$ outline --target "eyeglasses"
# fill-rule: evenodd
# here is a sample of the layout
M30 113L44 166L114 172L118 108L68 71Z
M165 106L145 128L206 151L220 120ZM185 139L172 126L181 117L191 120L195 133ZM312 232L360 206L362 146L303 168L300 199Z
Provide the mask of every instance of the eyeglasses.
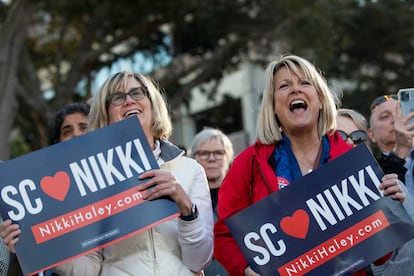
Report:
M374 100L371 105L370 109L371 111L377 106L389 100L398 100L398 96L395 94L391 94L389 95L384 95L380 96L375 99Z
M343 131L342 130L338 130L339 134L343 139L345 142L349 137L355 145L361 144L367 140L367 135L365 131L360 130L356 130L349 134L349 135Z
M147 87L143 86L139 87L133 88L128 92L127 93L121 92L116 92L111 95L110 94L107 98L107 102L108 102L116 106L118 106L124 104L128 95L134 100L139 101L144 99L144 97L148 95L148 92Z
M205 161L209 159L211 154L213 155L214 159L218 160L222 160L225 154L225 150L220 150L212 151L202 150L200 151L196 151L195 154L200 160Z

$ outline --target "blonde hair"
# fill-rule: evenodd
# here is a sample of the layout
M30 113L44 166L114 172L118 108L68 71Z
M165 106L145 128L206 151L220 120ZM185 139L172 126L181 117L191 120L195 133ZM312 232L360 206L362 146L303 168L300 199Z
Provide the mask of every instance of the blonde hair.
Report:
M282 68L286 68L299 76L303 76L310 81L315 88L319 96L322 106L318 119L318 135L321 137L327 133L336 129L336 103L338 100L335 94L330 91L325 80L315 66L305 59L295 55L283 55L280 60L271 62L267 67L265 73L265 87L257 122L257 128L256 130L258 139L265 144L272 144L282 139L280 126L275 114L274 105L275 98L274 93L275 89L274 84L274 78L277 71Z
M141 85L146 87L148 91L148 97L152 106L152 116L153 120L151 128L151 133L154 137L154 139L168 139L172 131L172 125L165 100L161 92L154 82L147 76L129 71L122 71L114 74L104 82L92 99L90 108L88 129L90 131L107 126L109 121L108 110L109 105L108 96L125 88L129 78L135 78Z
M338 117L345 117L352 120L355 124L358 129L361 130L365 131L367 133L368 128L368 124L366 119L363 115L358 112L354 110L345 108L340 108L342 109L338 109Z

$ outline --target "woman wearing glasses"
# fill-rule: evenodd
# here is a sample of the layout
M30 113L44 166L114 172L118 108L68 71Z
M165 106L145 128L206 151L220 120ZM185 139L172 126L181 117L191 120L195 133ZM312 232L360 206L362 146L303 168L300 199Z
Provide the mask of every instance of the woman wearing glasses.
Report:
M234 155L233 146L229 138L220 130L212 128L206 128L195 135L189 150L189 156L193 157L196 160L203 166L207 176L212 202L213 210L216 210L218 199L218 191L229 167Z
M133 116L137 116L141 124L148 142L161 169L150 170L140 175L140 179L150 179L137 187L138 191L153 187L145 193L144 200L154 200L161 197L168 197L175 202L180 213L180 217L170 220L92 253L78 258L55 268L59 275L178 275L198 275L210 263L213 253L213 218L208 184L204 170L195 160L184 156L182 150L168 142L172 127L166 104L160 91L150 79L143 75L126 71L113 74L101 87L92 100L89 120L88 131L92 131L120 121Z
M218 216L217 212L218 194L221 184L226 174L234 155L233 146L230 140L223 132L218 129L210 128L206 128L195 135L189 150L189 156L193 157L199 163L203 166L207 176L209 186L213 209L214 220L216 221ZM207 276L211 275L220 276L228 275L225 269L215 260L213 260L210 265L206 268L205 273Z
M344 109L338 109L337 128L339 133L342 139L350 145L354 147L362 143L367 142L367 121L363 115L351 109Z

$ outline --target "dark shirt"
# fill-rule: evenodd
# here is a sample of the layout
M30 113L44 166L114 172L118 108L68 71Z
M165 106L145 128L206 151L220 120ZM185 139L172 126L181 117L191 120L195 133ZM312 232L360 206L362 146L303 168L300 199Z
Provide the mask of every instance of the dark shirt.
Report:
M212 188L211 190L210 188L210 193L212 202L212 206L213 210L215 210L217 206L218 198L218 194L219 188Z
M386 155L382 153L377 159L377 161L379 165L382 169L385 175L386 174L394 173L398 175L398 179L404 183L405 183L405 175L407 170L408 169L404 167L405 161L406 160L399 157L395 154L391 152L390 154Z

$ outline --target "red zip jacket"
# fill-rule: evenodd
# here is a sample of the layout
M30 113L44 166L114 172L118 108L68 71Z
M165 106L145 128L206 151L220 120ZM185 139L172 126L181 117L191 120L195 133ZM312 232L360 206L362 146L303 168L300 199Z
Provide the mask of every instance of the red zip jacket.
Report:
M263 144L259 141L247 148L236 157L231 166L225 178L219 191L218 210L219 217L215 225L214 231L215 239L215 247L214 256L226 269L232 275L244 275L244 271L248 264L225 223L224 220L241 210L262 199L270 194L279 190L274 169L270 166L268 161L273 158L273 154L276 144L268 145ZM328 135L330 146L329 161L341 155L352 148L340 138L337 132L333 134Z

